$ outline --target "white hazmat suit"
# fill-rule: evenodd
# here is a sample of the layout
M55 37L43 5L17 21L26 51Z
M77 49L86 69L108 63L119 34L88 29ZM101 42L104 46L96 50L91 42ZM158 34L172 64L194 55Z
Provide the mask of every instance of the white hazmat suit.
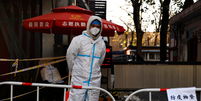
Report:
M104 60L106 51L106 47L104 42L101 36L102 28L102 21L100 17L95 16L91 16L88 21L87 26L87 30L83 31L82 34L73 38L69 47L67 51L66 57L68 65L69 71L70 72L72 76L71 81L71 85L85 86L89 86L100 87L101 79L101 71L100 67ZM91 101L98 101L99 99L99 95L100 91L98 90L90 90L90 93L88 90L84 89L70 89L70 91L68 101L88 101L89 99L89 94L91 94ZM99 32L98 35L95 36L91 34L90 29L91 22L95 20L97 20L101 23L101 27Z

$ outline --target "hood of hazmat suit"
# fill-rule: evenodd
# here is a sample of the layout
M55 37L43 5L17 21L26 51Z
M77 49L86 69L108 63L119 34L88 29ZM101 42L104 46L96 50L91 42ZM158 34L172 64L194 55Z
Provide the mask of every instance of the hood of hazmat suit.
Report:
M102 21L100 17L95 16L91 16L88 21L87 26L87 30L83 31L82 34L73 38L69 47L68 46L66 57L68 65L69 72L70 72L72 77L71 80L71 85L85 86L100 87L101 77L101 71L100 67L102 64L104 60L106 52L106 47L104 42L101 36L102 28ZM94 90L76 89L70 89L70 91L68 101L84 101L84 100L88 101L89 99L89 94L91 94L91 101L98 101L99 99L99 95L100 91L98 90ZM96 20L100 21L101 25L101 28L98 34L95 36L90 33L90 25L92 21L93 21Z
M103 29L102 26L102 19L99 17L95 16L91 16L88 21L87 24L87 33L93 40L97 40L95 39L99 38L100 35L101 37L102 29ZM100 22L101 26L99 33L95 36L90 32L90 26L91 24L94 20L98 20Z

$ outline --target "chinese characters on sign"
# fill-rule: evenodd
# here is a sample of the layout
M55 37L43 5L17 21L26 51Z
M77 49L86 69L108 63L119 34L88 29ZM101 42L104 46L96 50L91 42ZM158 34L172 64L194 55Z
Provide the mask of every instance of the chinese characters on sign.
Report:
M29 27L49 27L49 22L29 22Z
M103 28L109 29L107 28L118 30L116 31L120 31L119 28L111 25L103 24Z
M167 90L168 101L197 101L197 98L195 92L195 87L190 87L188 88L182 88L168 89Z
M62 24L62 26L66 26L79 27L86 27L86 23L84 22L74 22L70 21L66 22L68 21L63 21Z
M86 22L80 22L66 21L61 21L60 24L60 26L67 27L76 27L74 28L79 27L86 27L87 26ZM29 27L32 28L30 27L37 28L45 28L43 27L49 28L50 26L50 22L29 22ZM107 24L103 24L103 28L106 29L110 29L120 31L119 27L112 25Z
M195 96L191 94L189 95L175 95L177 96L173 95L170 96L171 100L175 101L176 99L179 100L189 100L189 101L196 98L195 97Z
M78 20L83 20L85 19L80 16L82 15L71 15L71 18L69 19Z

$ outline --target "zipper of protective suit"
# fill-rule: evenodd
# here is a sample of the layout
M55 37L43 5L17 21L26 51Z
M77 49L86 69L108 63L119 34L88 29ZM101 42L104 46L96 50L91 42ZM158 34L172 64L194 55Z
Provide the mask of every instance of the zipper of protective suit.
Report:
M95 42L93 45L93 52L92 56L91 69L89 78L88 82L88 86L89 86L91 78L93 65L94 56L95 50ZM87 89L85 96L85 101L86 99L88 90Z

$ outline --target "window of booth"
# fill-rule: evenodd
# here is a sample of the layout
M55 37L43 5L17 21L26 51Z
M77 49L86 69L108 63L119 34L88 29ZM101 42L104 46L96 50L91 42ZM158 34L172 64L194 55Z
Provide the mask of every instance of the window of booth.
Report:
M145 59L146 59L146 53L142 53L142 58Z
M156 53L156 59L160 59L160 53Z
M154 53L149 53L149 59L155 59L155 57Z

